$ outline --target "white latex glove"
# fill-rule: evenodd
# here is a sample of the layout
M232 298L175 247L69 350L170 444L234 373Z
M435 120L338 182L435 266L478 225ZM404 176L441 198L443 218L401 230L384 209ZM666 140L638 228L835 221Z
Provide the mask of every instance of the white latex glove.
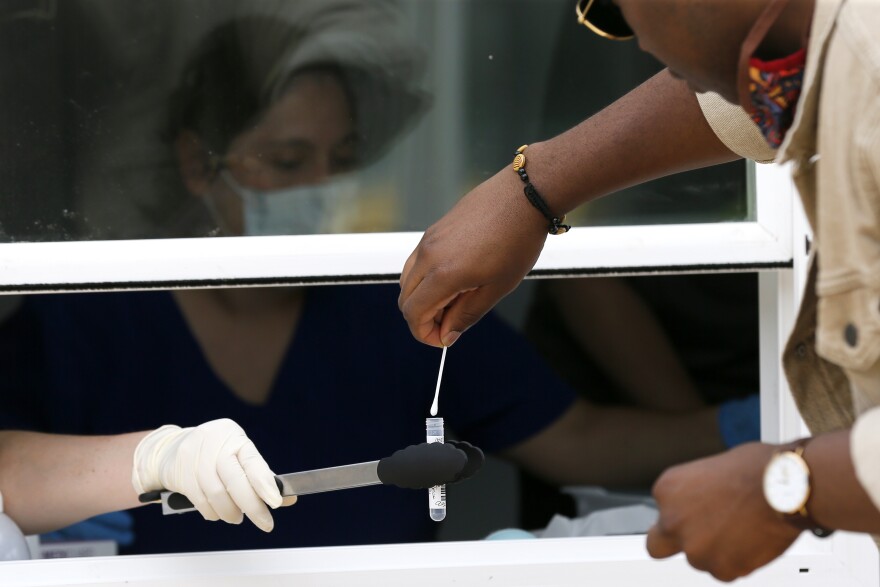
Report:
M267 505L272 508L295 503L296 498L282 498L275 482L273 473L241 427L231 419L220 419L205 423L195 428L182 428L168 424L147 435L138 445L134 453L132 481L135 490L138 494L160 489L167 489L185 495L206 520L215 521L219 519L234 524L242 523L244 513L257 527L269 533L275 524Z

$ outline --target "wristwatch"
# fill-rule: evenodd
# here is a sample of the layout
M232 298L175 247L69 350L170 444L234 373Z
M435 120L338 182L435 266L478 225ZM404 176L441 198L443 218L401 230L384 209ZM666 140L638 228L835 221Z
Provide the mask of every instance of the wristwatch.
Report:
M766 466L763 479L763 489L766 502L788 523L803 530L809 530L818 537L825 538L834 532L822 527L813 519L807 508L811 493L811 483L810 470L803 456L808 439L802 439L795 446L776 453Z

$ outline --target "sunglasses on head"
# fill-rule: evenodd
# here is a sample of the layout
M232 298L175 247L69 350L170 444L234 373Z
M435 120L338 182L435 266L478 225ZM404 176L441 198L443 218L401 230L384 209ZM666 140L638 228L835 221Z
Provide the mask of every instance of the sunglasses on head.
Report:
M607 39L620 40L626 40L634 37L634 33L625 20L622 13L612 0L578 0L575 9L579 23L587 27L595 33Z

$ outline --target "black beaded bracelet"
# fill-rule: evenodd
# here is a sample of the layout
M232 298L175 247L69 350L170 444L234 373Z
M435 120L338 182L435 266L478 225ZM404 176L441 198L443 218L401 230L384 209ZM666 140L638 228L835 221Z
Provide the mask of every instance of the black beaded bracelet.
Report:
M530 181L525 168L526 159L524 153L529 145L524 145L516 150L513 162L513 169L519 176L521 180L525 183L524 192L529 201L549 222L548 230L549 234L554 235L564 234L571 229L570 225L562 224L565 220L565 215L558 217L554 216L550 210L546 202L540 195Z

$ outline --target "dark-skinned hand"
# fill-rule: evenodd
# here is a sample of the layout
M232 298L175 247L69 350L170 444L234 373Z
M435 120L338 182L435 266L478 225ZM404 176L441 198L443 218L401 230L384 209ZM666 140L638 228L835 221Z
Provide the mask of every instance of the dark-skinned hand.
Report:
M421 342L435 346L449 346L468 328L474 324L500 300L514 289L535 264L547 237L547 221L525 198L522 182L512 169L506 168L467 194L442 218L426 230L418 246L405 263L400 282L399 306L414 337Z
M784 521L765 501L762 488L764 468L778 447L759 443L749 443L718 455L670 468L655 483L653 491L659 508L659 519L647 534L647 549L653 558L667 558L682 551L693 568L708 572L717 579L728 582L744 576L774 560L788 549L800 534L800 530Z

